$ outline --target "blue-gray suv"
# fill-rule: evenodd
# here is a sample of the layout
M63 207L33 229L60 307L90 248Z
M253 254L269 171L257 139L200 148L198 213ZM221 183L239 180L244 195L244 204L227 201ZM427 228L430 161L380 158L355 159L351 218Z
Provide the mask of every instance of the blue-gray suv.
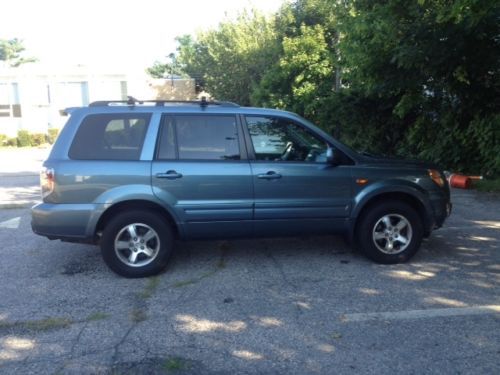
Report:
M96 101L87 107L66 109L70 116L43 167L41 178L43 202L31 208L33 232L51 239L99 244L106 264L115 272L126 277L142 277L159 273L166 265L176 240L317 234L343 234L370 258L381 263L405 262L416 253L423 237L429 236L432 230L441 226L451 210L449 186L442 171L435 166L424 162L380 158L357 153L296 114L270 109L241 107L233 103L200 101L190 102L153 101L141 102L131 98L127 101Z

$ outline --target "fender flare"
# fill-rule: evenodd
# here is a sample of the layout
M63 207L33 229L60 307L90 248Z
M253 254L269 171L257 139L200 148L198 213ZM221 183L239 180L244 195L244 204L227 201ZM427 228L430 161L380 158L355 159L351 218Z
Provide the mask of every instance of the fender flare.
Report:
M375 199L383 195L398 194L405 194L416 202L417 202L421 209L419 213L424 214L424 232L429 232L432 227L432 215L433 211L426 191L418 185L412 182L404 180L393 179L391 180L386 180L375 183L368 186L357 194L353 199L353 209L351 210L350 219L351 224L349 230L349 238L351 241L354 237L356 224L363 209Z
M151 185L144 185L138 184L136 185L130 185L118 186L106 191L95 199L94 203L101 208L92 213L87 226L86 231L86 235L93 237L96 231L98 224L105 213L110 209L118 204L129 202L136 202L141 201L150 203L166 211L176 226L181 236L183 235L184 226L182 224L172 207L152 194Z

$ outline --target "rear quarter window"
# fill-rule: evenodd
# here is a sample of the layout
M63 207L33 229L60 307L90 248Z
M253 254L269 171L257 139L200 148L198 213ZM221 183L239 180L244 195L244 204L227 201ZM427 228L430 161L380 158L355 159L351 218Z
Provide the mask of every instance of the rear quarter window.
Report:
M139 160L142 150L144 140L150 120L152 114L94 114L86 116L82 122L76 134L69 151L69 158L79 160Z

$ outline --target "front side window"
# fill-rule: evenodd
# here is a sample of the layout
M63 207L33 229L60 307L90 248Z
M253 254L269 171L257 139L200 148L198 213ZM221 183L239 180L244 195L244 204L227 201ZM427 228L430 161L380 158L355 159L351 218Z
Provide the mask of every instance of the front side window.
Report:
M71 159L86 160L139 160L145 136L151 115L149 114L93 114L84 118L77 132L70 149L69 155Z
M158 153L158 159L205 160L240 160L240 155L236 120L235 116L213 115L215 116L203 115L194 115L184 116L181 115L177 116L165 116L162 122L162 128Z
M328 146L326 142L307 129L289 120L282 118L255 116L247 116L246 119L247 124L257 160L282 161L326 162L326 153Z

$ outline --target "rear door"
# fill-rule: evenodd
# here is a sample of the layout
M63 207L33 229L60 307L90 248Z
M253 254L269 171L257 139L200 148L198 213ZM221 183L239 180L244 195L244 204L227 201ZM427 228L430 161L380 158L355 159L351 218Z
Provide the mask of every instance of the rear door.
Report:
M176 215L189 238L243 236L252 234L253 191L251 170L247 159L239 121L237 115L227 114L179 114L177 115L164 115L161 120L157 152L152 164L152 183L154 194L165 203L174 209Z

